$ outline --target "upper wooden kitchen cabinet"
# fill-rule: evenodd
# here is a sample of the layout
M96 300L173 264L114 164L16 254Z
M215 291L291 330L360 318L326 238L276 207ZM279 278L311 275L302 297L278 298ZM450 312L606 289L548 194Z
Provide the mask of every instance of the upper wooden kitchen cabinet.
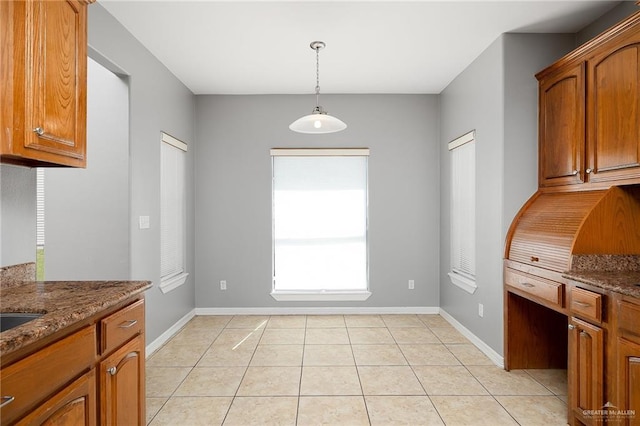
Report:
M0 147L0 156L3 162L29 166L59 166L86 167L86 84L87 62L87 5L95 0L25 0L25 1L0 1L0 44L2 48L0 67L0 79L3 91L0 119L1 142Z
M588 165L591 170L589 178L590 182L613 181L630 178L640 178L640 23L634 25L597 49L588 60L588 87L587 120L589 124L587 136Z
M555 188L559 190L604 188L612 185L640 183L640 11L567 55L536 75L539 81L539 187L544 188Z
M583 182L584 171L582 165L584 160L585 144L585 63L580 63L575 66L561 70L556 74L546 77L540 81L539 98L539 182L541 186L573 184Z

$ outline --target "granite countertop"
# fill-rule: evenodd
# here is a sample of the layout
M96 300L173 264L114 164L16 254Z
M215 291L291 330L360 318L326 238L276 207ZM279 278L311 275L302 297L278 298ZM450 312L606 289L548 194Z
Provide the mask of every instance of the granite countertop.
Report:
M133 296L144 291L152 286L150 281L49 281L15 280L3 278L0 282L0 312L21 312L44 313L44 315L25 324L0 333L0 356L8 354L75 323L92 316Z
M563 274L564 277L574 281L581 282L601 288L633 297L640 298L640 256L636 255L574 255L572 258L572 268Z

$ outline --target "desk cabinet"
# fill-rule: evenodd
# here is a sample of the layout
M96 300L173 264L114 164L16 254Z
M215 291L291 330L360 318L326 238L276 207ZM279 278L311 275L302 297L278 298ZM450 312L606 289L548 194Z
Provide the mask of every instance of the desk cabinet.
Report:
M569 353L568 368L569 398L570 410L574 411L570 417L570 424L574 424L572 420L574 416L578 418L585 424L592 424L597 423L597 419L583 415L585 410L601 410L604 404L603 398L604 384L604 329L573 317L569 321L568 349Z

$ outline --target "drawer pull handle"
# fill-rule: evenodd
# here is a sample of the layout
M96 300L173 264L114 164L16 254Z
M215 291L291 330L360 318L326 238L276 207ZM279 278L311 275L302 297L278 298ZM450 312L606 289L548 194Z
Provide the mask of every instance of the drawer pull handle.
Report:
M539 257L533 256L531 256L531 261L533 262L537 262L539 261Z
M568 327L569 330L571 330L575 329L575 326L571 324L569 324Z
M123 328L126 329L131 327L135 325L139 321L135 320L127 320L129 321L125 321L119 325L119 328Z
M523 282L520 284L526 287L531 288L535 287L535 285L527 282Z
M573 301L574 304L583 307L589 307L593 306L591 304L579 301Z
M117 369L114 365L114 367L109 367L111 368L107 369L107 373L111 375L112 376L116 375Z
M3 401L0 404L0 408L1 408L9 404L15 400L15 397L13 396L2 396L1 400Z

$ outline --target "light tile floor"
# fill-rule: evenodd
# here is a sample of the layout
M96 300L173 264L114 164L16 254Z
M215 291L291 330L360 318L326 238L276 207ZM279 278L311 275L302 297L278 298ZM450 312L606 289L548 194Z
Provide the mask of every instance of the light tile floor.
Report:
M337 425L341 426L370 425L548 425L566 425L566 370L521 370L506 372L498 367L439 315L341 315L319 316L292 315L286 316L197 316L147 361L147 423L153 425Z

